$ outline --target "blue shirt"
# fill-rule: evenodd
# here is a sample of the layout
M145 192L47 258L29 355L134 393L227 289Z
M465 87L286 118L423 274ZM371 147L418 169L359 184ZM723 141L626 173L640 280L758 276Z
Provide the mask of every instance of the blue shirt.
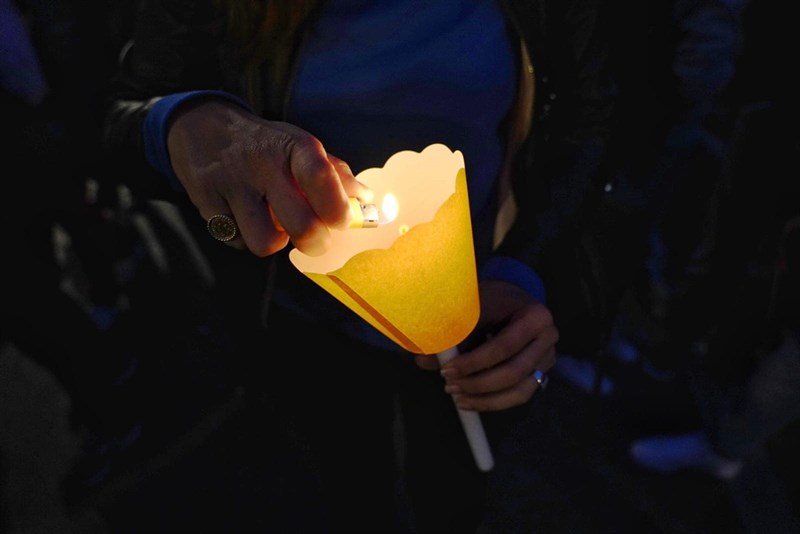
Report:
M401 150L421 150L432 143L442 143L464 154L472 213L479 213L490 200L504 154L504 132L499 125L514 102L517 87L514 55L503 15L495 1L336 0L326 2L319 19L310 32L300 52L296 77L287 112L287 121L303 128L319 138L329 152L345 160L356 173L366 168L382 166L388 157Z

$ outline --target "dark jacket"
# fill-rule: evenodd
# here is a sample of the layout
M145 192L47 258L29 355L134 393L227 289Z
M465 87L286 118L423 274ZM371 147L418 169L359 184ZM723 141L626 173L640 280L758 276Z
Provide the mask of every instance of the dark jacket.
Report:
M583 245L581 236L602 193L602 162L613 106L614 88L605 69L606 60L598 2L589 0L527 1L503 0L511 26L521 39L521 89L528 83L528 91L522 90L515 114L508 119L514 151L507 164L517 210L516 218L497 251L530 264L544 279L548 292L548 303L559 321L592 324L605 314L608 306L602 293L602 268L594 263L594 255ZM142 198L163 198L185 203L145 161L141 138L142 124L151 100L161 95L196 89L223 89L248 99L268 119L281 120L286 88L291 81L291 70L276 78L265 73L258 78L258 100L247 94L248 82L235 45L225 33L225 20L213 7L212 2L143 0L139 14L139 23L130 49L126 52L107 107L104 140L110 160L123 174L116 175ZM474 229L493 228L493 222L472 224Z

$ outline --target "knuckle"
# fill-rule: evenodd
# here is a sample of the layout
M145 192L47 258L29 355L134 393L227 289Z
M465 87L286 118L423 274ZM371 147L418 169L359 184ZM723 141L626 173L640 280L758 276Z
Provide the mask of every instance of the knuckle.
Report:
M496 355L496 359L502 360L504 355L512 354L516 352L515 347L515 340L510 337L504 336L495 336L492 340L494 347L494 352L497 356Z
M541 304L537 304L528 308L527 311L528 316L537 324L546 325L554 325L554 319L550 310L545 306Z
M527 377L530 373L529 369L530 365L522 358L514 358L509 361L509 365L505 367L507 371L509 381L516 383Z

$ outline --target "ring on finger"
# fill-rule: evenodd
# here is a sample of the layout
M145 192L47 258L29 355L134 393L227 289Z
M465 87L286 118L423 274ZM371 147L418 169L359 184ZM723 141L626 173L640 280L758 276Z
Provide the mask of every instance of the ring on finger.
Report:
M207 228L210 235L215 239L222 242L227 242L233 240L239 233L238 225L235 220L231 216L223 214L217 214L208 219L207 224Z
M549 376L543 371L536 369L532 374L532 376L537 383L539 387L539 389L544 390L547 386L549 382Z

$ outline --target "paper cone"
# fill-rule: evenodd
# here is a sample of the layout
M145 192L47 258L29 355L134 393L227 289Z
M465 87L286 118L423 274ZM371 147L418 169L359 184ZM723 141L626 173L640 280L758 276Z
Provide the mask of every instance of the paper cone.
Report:
M375 191L375 203L380 207L383 198L390 193L397 198L399 209L395 219L376 228L352 229L341 231L332 230L332 245L325 255L314 257L308 256L295 249L290 252L290 260L302 272L352 310L406 350L420 354L435 354L456 346L472 331L479 317L479 299L466 178L463 155L440 144L433 144L421 152L403 151L391 156L383 168L370 168L358 174L357 178Z

